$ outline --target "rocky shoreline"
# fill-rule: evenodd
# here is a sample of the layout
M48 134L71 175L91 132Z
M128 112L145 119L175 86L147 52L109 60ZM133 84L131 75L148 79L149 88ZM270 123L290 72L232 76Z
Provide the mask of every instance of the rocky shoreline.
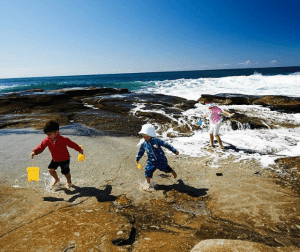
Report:
M87 89L68 89L48 92L42 90L0 95L0 131L12 131L8 134L0 134L1 145L0 149L3 159L0 174L1 191L0 196L1 208L0 223L1 227L0 240L0 251L182 251L257 251L300 251L300 221L299 198L300 172L299 157L279 158L271 169L262 168L261 164L253 160L238 161L232 156L218 161L220 168L214 169L212 157L190 157L183 155L176 156L168 153L169 164L178 172L178 180L173 180L171 176L158 172L154 174L155 186L152 191L142 191L144 173L136 168L134 160L139 139L135 136L143 123L148 122L156 124L160 132L165 132L170 126L174 129L168 137L185 136L193 135L193 130L198 129L197 116L189 116L184 113L208 96L203 95L198 102L164 95L132 93L125 89L89 88ZM74 187L68 190L61 186L50 190L47 186L50 178L46 171L46 167L49 162L49 154L43 154L35 159L35 164L43 169L42 177L39 182L27 183L25 167L31 165L29 154L31 149L43 139L44 134L34 134L30 131L25 134L16 135L12 129L41 129L45 120L51 118L59 121L72 140L85 145L87 159L84 164L73 161L71 165ZM299 99L286 97L238 97L229 94L225 95L209 96L212 100L221 104L259 104L286 113L299 113ZM293 128L300 126L288 121L262 118L254 113L249 114L239 113L238 109L229 109L237 115L226 119L233 129L239 124L246 125L254 129L265 128L269 129L282 127ZM283 98L286 102L283 107L279 105ZM76 156L76 152L71 152L71 156Z
M191 135L193 130L199 129L199 124L189 121L184 114L185 111L194 107L197 102L203 103L204 98L209 98L218 104L231 105L258 105L282 112L287 113L299 113L300 109L300 98L295 97L273 96L250 96L236 94L204 95L197 101L171 96L159 94L142 94L131 92L126 89L104 88L76 88L50 91L45 91L40 89L23 92L4 94L0 95L0 129L20 127L18 128L30 127L38 129L42 128L44 121L50 118L53 118L60 121L61 125L81 124L94 129L101 135L105 135L134 136L139 130L141 125L146 122L157 123L161 125L161 132L171 127L174 128L173 136L187 136ZM293 122L276 120L276 118L272 118L269 122L265 118L254 114L246 115L234 109L230 111L235 113L234 117L224 119L231 124L232 129L237 129L237 124L247 125L251 129L269 128L270 129L282 127L290 128L299 127L300 125ZM182 123L183 120L188 123Z

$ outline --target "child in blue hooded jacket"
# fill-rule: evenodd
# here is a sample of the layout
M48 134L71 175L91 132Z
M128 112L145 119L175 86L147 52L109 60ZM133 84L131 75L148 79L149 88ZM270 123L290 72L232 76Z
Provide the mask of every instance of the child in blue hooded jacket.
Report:
M162 146L167 148L175 154L178 155L179 153L174 147L162 140L156 137L155 129L153 125L149 124L144 124L139 134L141 134L144 139L140 147L136 157L136 162L139 166L139 161L143 155L146 150L148 157L145 169L145 176L148 184L150 184L150 180L155 170L158 169L166 173L172 173L175 179L177 176L176 172L168 165L168 162L164 152L161 147Z

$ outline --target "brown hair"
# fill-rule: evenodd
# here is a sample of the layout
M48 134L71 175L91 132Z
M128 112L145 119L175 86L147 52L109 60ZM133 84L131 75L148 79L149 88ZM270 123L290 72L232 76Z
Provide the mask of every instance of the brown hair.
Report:
M214 101L210 98L206 98L204 101L204 105L208 103L212 103Z
M54 132L59 131L59 123L55 122L57 121L49 120L49 122L48 120L44 126L44 129L43 130L45 134L51 133Z

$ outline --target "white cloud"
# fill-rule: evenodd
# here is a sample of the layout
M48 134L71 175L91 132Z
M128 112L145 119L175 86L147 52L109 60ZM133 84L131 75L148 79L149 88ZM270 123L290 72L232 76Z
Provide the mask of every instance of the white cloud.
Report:
M232 64L227 63L224 63L219 65L221 67L227 66L230 66Z
M246 61L241 63L236 63L239 65L250 65L251 63L251 61L249 60Z
M276 60L272 60L271 63L274 64L279 62Z

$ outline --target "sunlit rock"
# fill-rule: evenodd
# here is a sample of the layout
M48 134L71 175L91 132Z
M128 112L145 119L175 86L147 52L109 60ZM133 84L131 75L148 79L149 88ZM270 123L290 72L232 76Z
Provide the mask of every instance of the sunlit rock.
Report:
M234 240L216 239L212 239L210 240L206 240L202 241L195 246L191 251L192 252L236 252L234 251L243 252L278 252L299 251L299 249L290 247L288 248L282 248L278 247L276 248L267 246L267 245L255 242L252 242L240 240Z

